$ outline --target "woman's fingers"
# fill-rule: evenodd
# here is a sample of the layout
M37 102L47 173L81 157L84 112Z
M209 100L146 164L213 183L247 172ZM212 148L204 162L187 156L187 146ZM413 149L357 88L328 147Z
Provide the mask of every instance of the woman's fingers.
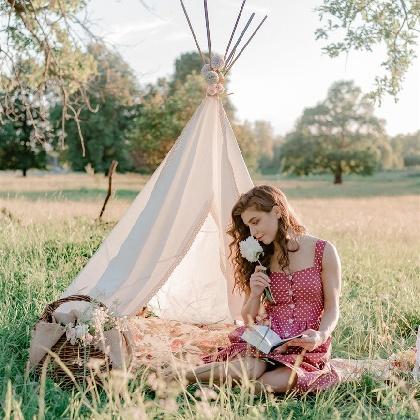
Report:
M289 345L289 343L286 343L280 346L275 349L274 350L275 353L281 353L286 351Z
M265 279L266 281L271 282L271 281L270 277L265 274L261 272L257 273L254 273L253 276L257 278Z
M261 285L264 285L264 287L269 286L270 282L270 281L263 277L257 276L255 276L252 281L253 283Z

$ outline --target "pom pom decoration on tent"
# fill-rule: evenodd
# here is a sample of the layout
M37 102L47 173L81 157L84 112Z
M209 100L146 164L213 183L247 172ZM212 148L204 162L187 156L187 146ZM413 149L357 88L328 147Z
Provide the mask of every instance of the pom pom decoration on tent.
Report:
M183 0L180 0L182 8L195 42L198 51L202 59L203 65L201 72L205 79L208 85L207 94L211 96L223 93L224 89L223 83L226 75L231 69L267 18L266 14L254 31L235 56L235 54L246 32L255 16L255 13L252 13L234 45L229 52L235 33L242 15L246 0L243 0L228 43L223 57L217 54L212 54L212 50L207 0L204 0L204 7L209 58L207 58L203 53L199 45L190 19L184 4Z

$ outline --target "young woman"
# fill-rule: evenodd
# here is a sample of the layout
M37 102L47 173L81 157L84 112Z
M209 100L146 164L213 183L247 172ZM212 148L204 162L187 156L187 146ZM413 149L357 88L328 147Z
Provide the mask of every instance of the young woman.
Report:
M257 388L269 386L273 392L284 392L294 389L299 392L307 392L325 389L339 382L339 376L329 361L331 353L331 334L336 326L339 316L339 298L341 286L341 269L339 257L333 244L308 234L305 228L297 219L282 192L277 188L263 184L242 195L232 210L232 225L227 233L233 237L230 249L235 268L235 284L245 295L242 316L246 324L229 334L230 345L214 354L203 357L204 365L187 374L188 381L208 381L211 377L222 382L228 376L237 381L245 374L250 378L258 380ZM248 344L240 338L247 324L254 322L268 325L282 338L292 337L303 334L302 338L295 338L266 355ZM257 263L251 263L241 256L238 243L251 235L257 239L264 250L264 255L260 259L262 266ZM262 298L264 288L270 286L275 304ZM294 368L296 374L291 375Z

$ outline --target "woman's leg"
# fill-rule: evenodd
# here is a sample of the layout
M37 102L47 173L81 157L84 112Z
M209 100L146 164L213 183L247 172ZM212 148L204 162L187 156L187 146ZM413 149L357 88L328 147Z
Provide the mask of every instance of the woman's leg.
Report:
M244 358L239 358L229 361L215 362L206 364L198 367L191 371L187 372L186 378L191 384L198 381L203 382L209 382L212 377L215 382L223 383L229 376L234 380L242 379L245 375L250 379L257 379L266 371L266 363L259 359L251 357L242 357Z
M288 384L292 370L288 367L283 366L265 373L259 377L255 384L256 388L256 392L261 392L265 388L271 388L272 391L276 393L283 393L289 391L295 387L297 380L297 376L296 374L290 388Z

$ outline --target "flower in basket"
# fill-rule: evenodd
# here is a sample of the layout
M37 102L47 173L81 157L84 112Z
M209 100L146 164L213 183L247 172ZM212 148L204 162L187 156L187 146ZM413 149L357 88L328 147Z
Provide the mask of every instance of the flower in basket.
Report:
M93 336L89 333L89 325L84 323L78 323L74 324L71 322L65 325L66 339L73 345L78 341L82 343L90 344L93 340Z
M264 255L263 249L257 240L253 236L249 236L246 240L240 241L240 252L242 257L246 259L250 262L258 262L261 267L262 265L259 259L260 255ZM267 300L273 303L275 303L274 299L273 299L270 287L269 286L264 289L264 295Z
M79 317L75 323L70 322L64 326L66 334L66 339L73 345L77 343L84 345L88 345L99 342L103 339L103 332L116 328L120 331L124 331L127 329L126 322L126 317L118 318L107 309L99 305L98 302L91 302L91 304Z

